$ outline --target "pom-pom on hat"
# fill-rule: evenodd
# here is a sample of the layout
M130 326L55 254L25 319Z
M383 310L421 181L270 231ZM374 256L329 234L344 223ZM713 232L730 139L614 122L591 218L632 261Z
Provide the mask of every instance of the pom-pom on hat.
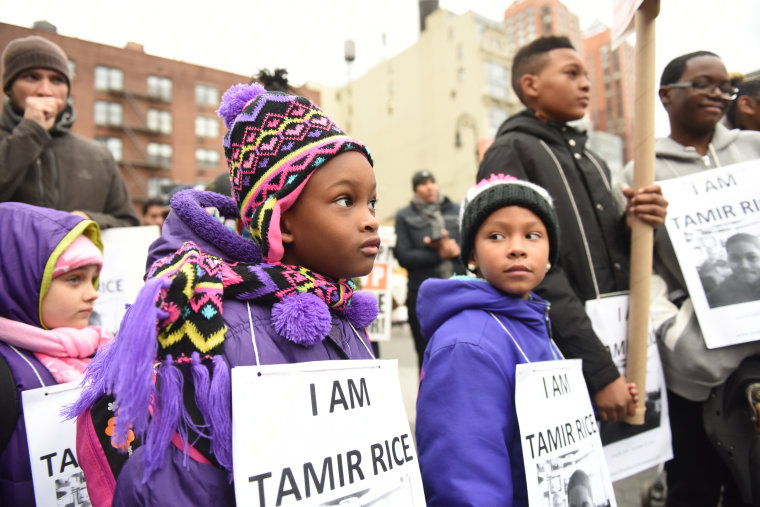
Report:
M293 204L316 169L344 151L355 150L364 154L372 166L372 159L366 147L360 142L348 136L307 98L278 92L268 92L257 83L252 85L234 85L224 93L218 113L223 119L228 130L223 143L231 180L232 196L236 201L244 226L249 229L252 237L261 247L263 259L267 262L281 261L284 251L280 229L280 216Z
M56 44L40 36L28 36L10 41L2 53L2 83L4 91L8 91L16 78L24 71L36 68L43 68L53 70L61 74L66 80L70 92L71 87L68 63L68 58L62 49Z
M474 238L481 224L492 213L501 208L509 206L519 206L530 210L540 218L547 230L550 246L549 259L553 264L558 257L559 245L559 233L558 220L551 197L544 188L530 182L518 179L510 175L497 174L482 180L468 190L460 208L461 258L464 264L468 264L474 244Z

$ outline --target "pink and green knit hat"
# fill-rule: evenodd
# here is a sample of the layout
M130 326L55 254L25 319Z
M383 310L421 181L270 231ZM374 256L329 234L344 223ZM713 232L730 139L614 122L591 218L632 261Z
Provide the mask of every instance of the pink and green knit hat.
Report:
M252 85L234 85L225 92L218 112L228 129L223 144L229 170L233 197L237 204L243 224L250 232L252 237L261 247L263 260L271 263L281 261L284 251L279 224L281 215L293 204L315 170L323 164L343 152L355 150L365 155L372 166L373 161L367 148L360 142L348 136L320 109L307 98L278 92L268 92L257 83Z

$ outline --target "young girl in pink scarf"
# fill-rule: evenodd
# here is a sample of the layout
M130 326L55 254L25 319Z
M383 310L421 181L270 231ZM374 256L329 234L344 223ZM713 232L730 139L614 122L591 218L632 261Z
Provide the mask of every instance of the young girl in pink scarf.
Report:
M34 505L34 501L23 411L20 391L61 383L81 381L86 366L97 349L113 339L109 331L87 324L97 296L97 282L103 261L99 227L95 222L64 212L17 203L0 203L0 324L0 505Z

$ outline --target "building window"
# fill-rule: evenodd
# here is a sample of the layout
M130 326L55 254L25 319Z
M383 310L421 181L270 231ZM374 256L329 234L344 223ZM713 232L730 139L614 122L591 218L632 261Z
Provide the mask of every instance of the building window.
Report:
M196 116L195 121L195 134L199 137L208 137L215 138L219 137L219 123L217 118L202 116Z
M460 61L461 60L464 58L464 48L462 44L458 44L460 45L457 45L457 57Z
M171 79L163 77L153 76L152 75L147 77L148 94L151 98L155 98L167 102L171 101L172 95L172 83Z
M123 160L123 144L121 138L109 137L97 137L96 140L107 147L113 155L114 159L118 162Z
M486 64L486 71L490 97L491 96L496 99L505 100L508 98L509 90L509 80L508 71L506 67L497 63L488 61Z
M95 68L95 89L100 91L119 90L123 90L123 73L120 69L97 65Z
M196 163L198 167L205 168L215 168L219 166L220 155L218 150L209 149L203 148L197 148L196 151Z
M219 106L219 93L217 87L199 84L196 84L195 89L196 105L201 106Z
M96 101L94 105L94 121L97 126L118 126L122 125L122 105L118 103L102 101Z
M68 60L68 65L70 78L73 80L76 76L76 62L72 60Z
M172 181L170 178L160 177L149 177L147 183L147 190L148 198L166 198L169 190L172 185Z
M168 144L162 143L149 142L147 146L147 153L149 162L163 166L171 165L173 152L172 146Z
M464 68L459 68L457 72L457 77L459 82L463 82L465 80L466 76L466 72Z
M147 125L150 130L166 134L172 134L172 117L170 112L161 110L149 109L147 115Z

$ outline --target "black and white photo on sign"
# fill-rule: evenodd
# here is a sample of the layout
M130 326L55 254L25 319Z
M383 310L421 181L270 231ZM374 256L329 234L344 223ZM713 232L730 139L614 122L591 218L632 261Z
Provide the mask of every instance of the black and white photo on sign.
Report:
M72 473L66 477L59 478L55 480L55 492L58 506L63 507L90 507L91 503L87 491L83 472L81 470Z
M714 308L760 300L760 220L740 226L732 226L722 227L687 236L686 241L694 248L694 255L700 259L698 271L703 290L709 307Z
M668 214L665 225L674 250L708 349L712 349L760 339L760 245L760 196L757 191L760 186L760 160L753 160L659 182L669 203Z
M600 465L591 452L583 453L577 449L568 453L536 463L536 472L542 499L541 505L556 507L604 507L612 505L603 485L603 476L601 472Z
M634 425L623 422L614 422L598 421L600 433L612 481L620 480L662 463L672 458L670 425L664 374L654 333L650 324L648 339L646 373L646 386L638 386L640 402L645 404L644 424ZM587 301L585 307L595 332L610 353L613 361L622 375L626 375L629 295L626 293L605 295L604 297Z

